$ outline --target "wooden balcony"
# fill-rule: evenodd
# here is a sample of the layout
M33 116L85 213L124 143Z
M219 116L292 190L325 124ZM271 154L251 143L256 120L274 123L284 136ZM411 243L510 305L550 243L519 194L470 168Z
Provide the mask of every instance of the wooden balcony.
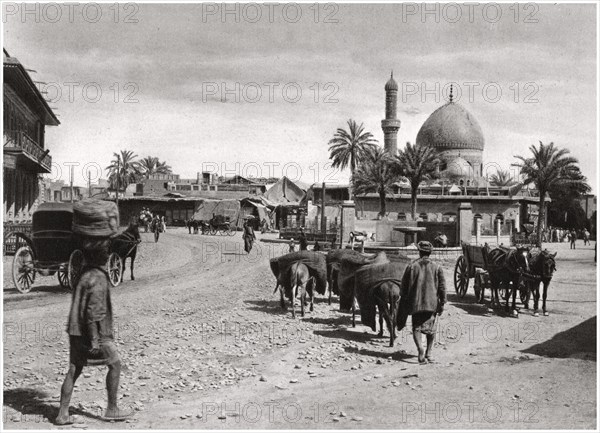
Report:
M10 166L10 164L19 165L28 170L38 173L51 173L52 158L47 151L42 148L37 142L30 137L23 131L4 130L4 163L5 167Z

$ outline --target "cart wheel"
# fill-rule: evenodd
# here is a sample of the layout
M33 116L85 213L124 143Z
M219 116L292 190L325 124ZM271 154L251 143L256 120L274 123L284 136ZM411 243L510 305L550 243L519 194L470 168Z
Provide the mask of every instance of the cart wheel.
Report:
M69 259L67 272L68 282L71 290L74 290L79 281L84 265L84 258L82 250L75 249L71 254Z
M118 286L121 281L122 276L123 272L123 265L122 261L120 257L117 253L114 252L110 254L108 261L107 268L111 285L114 287Z
M456 292L460 298L464 297L467 291L469 282L468 270L466 260L462 254L457 260L455 267L454 274L454 283Z
M61 267L57 272L58 279L59 283L62 288L69 288L68 271L68 266L61 266Z
M31 289L34 282L36 273L34 265L33 253L27 245L19 248L15 254L13 261L13 281L17 290L22 293L28 293Z

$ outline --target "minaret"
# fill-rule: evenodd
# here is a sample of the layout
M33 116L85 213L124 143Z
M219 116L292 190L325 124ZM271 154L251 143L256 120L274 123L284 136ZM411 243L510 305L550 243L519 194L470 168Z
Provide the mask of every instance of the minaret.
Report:
M382 122L382 127L384 134L384 149L394 156L397 152L397 134L401 124L400 120L398 120L396 111L397 107L397 103L398 85L393 78L393 70L391 76L385 86L386 98L386 103L385 118Z

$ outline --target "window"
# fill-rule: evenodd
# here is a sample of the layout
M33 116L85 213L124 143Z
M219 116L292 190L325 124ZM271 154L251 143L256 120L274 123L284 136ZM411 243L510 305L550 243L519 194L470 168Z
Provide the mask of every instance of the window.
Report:
M443 222L455 222L456 220L456 213L450 212L443 214L442 219Z
M397 219L400 221L406 221L406 214L403 212L399 212L401 213L398 213Z
M428 214L426 213L421 213L419 216L419 218L423 221L428 221Z

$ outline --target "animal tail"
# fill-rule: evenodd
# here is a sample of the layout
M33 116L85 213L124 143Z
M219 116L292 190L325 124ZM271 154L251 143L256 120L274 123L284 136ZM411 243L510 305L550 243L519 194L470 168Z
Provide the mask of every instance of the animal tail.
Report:
M290 298L293 301L297 294L297 286L298 288L297 281L297 270L298 266L295 264L290 268L290 272L293 272L292 282L292 289L291 293Z
M276 286L273 293L274 294L276 293L279 287L279 282L277 282Z

